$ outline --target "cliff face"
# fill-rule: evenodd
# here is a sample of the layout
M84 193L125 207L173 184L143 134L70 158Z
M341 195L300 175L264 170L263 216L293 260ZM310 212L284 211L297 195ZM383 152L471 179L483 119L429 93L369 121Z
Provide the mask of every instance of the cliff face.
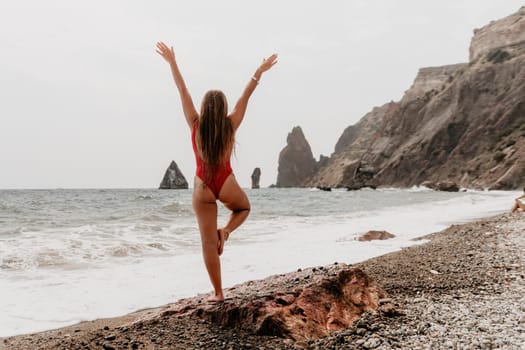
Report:
M399 102L391 102L375 108L357 123L347 128L338 141L332 155L305 184L311 186L336 186L359 187L368 185L401 186L419 185L424 181L453 181L464 187L503 189L519 188L525 185L525 7L515 14L476 30L470 47L471 61L467 64L460 64L420 69L414 83Z
M468 60L473 61L489 53L502 48L512 49L513 46L521 44L525 41L525 6L522 6L518 12L512 15L491 23L479 29L475 29L469 52L470 56Z

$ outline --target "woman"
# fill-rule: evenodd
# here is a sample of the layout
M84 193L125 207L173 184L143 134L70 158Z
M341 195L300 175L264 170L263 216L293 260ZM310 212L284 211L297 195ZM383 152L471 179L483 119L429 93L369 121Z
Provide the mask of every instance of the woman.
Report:
M524 194L520 196L515 199L515 203L512 209L512 212L520 211L523 212L525 211L525 205L521 200L525 198L525 188L523 189L524 193Z
M220 259L226 241L231 233L243 223L249 214L250 204L246 195L237 182L233 174L230 164L231 153L234 145L235 133L242 121L247 107L248 101L263 73L270 69L277 61L277 55L273 54L262 62L249 81L242 95L229 115L226 97L221 91L213 90L207 92L202 101L200 114L198 114L177 65L173 48L169 48L162 42L158 42L156 51L170 64L172 74L181 98L184 115L192 134L192 142L197 165L192 202L197 219L201 236L202 250L205 264L215 293L213 297L209 298L209 302L220 302L224 301L221 278ZM223 228L217 228L217 200L221 201L231 212L229 220Z

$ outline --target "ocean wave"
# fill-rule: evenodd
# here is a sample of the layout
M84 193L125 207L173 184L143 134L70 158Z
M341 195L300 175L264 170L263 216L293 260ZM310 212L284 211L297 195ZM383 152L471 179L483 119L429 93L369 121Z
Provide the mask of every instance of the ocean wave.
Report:
M162 206L159 211L169 214L188 215L192 215L193 213L190 204L185 204L181 202L175 202Z
M173 203L171 203L163 206L162 205L161 210L168 212L177 212L183 208L181 204L177 202Z
M119 258L124 257L140 257L145 255L149 255L149 253L162 252L166 252L170 250L169 244L159 242L141 243L131 243L125 242L107 249L108 256Z
M151 195L140 195L134 199L135 201L148 200L152 200L153 198L153 196Z
M18 255L11 255L2 259L0 263L0 269L7 270L28 270L36 268L53 268L62 267L68 264L67 260L58 250L49 249L48 250L40 251L33 255L29 255L25 252Z
M151 248L157 249L158 250L167 251L168 249L164 244L155 242L153 243L148 243L147 246Z
M34 265L38 268L48 268L59 267L67 265L67 260L59 251L50 249L45 251L41 252L35 256L34 261Z
M137 255L141 252L141 248L139 245L133 244L123 244L118 246L117 246L107 249L108 255L112 256L113 257L126 257L132 255Z
M428 192L433 191L432 189L425 186L413 186L407 190L410 192Z
M23 270L25 265L25 261L21 258L16 256L7 256L9 257L4 257L1 261L0 265L0 269L7 270Z
M0 230L0 237L13 236L15 236L24 232L25 227L23 226L18 226L16 227L7 227Z
M152 212L154 213L149 213L145 215L141 216L141 220L148 222L167 222L171 221L170 219L159 214L160 213Z

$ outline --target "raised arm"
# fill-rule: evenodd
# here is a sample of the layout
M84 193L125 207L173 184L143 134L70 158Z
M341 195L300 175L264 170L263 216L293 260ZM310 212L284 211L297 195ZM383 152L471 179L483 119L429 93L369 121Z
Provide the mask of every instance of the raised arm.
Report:
M172 47L170 48L162 42L158 42L156 46L157 48L156 52L160 54L170 65L173 77L179 92L186 121L191 129L196 121L198 120L198 114L193 103L191 96L188 91L175 59L175 55Z
M267 71L277 63L277 54L274 54L269 57L263 60L261 64L257 69L253 76L250 80L236 104L229 117L231 118L232 123L235 130L239 127L244 117L247 107L248 101L251 95L255 89L263 73Z

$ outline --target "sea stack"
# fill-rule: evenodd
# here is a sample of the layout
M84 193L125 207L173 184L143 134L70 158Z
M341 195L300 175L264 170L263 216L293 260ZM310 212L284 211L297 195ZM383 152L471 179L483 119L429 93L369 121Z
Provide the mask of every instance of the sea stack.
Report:
M310 146L305 137L302 130L298 125L287 135L287 144L282 150L279 155L278 174L276 186L279 187L304 187L305 181L317 171L317 163L313 156Z
M158 189L188 189L188 183L179 168L175 161L172 161L166 171L162 181Z
M259 189L260 187L260 181L261 171L259 167L255 168L251 176L252 184L251 188L254 189Z

